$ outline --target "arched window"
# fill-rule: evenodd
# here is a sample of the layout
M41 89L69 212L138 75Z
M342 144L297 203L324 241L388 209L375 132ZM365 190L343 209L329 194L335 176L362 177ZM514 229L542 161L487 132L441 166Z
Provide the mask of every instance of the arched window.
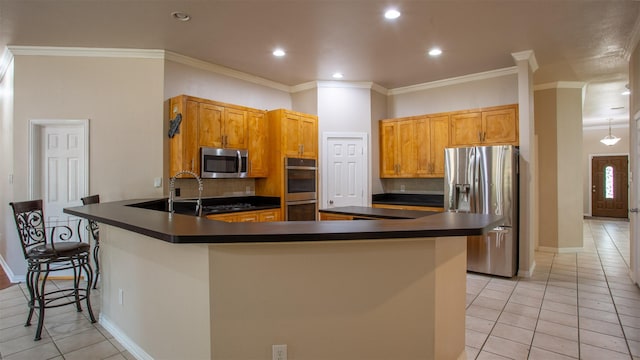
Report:
M604 175L605 177L604 182L605 198L608 199L613 199L614 197L614 170L613 166L610 165L605 167Z

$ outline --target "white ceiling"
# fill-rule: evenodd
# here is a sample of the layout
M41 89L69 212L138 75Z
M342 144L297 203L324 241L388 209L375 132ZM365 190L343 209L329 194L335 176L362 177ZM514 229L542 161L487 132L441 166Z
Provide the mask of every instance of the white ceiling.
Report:
M0 46L14 45L154 49L168 50L291 86L315 80L329 80L336 70L344 73L344 81L370 81L390 89L515 66L511 53L532 49L540 67L534 75L534 83L538 85L561 81L585 82L584 126L603 124L611 117L614 123L628 122L628 96L620 95L628 81L628 57L640 34L640 1L628 0L593 1L589 0L440 0L287 0L0 0ZM402 12L401 18L391 21L383 19L383 12L391 4ZM172 11L182 11L192 15L190 22L178 22L170 16ZM440 46L444 52L439 58L429 58L426 53L431 46ZM274 58L271 53L278 46L288 51L284 58Z

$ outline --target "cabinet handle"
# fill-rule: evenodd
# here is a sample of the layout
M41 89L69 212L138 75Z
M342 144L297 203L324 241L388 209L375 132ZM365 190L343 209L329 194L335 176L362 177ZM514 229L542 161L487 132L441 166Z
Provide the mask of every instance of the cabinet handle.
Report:
M302 148L301 155L304 154L304 144L301 144L301 150Z
M482 141L482 132L480 132L482 131L478 132L478 138L481 143Z
M194 171L194 159L191 159L191 163L190 168L191 171Z
M485 142L486 140L486 132L483 132L483 137L482 141Z

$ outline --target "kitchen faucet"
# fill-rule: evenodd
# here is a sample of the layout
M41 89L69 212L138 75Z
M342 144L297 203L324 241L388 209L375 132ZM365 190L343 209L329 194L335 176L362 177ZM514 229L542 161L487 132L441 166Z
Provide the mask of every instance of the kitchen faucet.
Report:
M172 177L170 178L169 189L169 194L168 205L170 214L174 213L174 207L175 185L175 181L177 176L185 174L191 175L193 177L198 181L198 197L196 205L196 210L197 216L202 216L202 200L203 182L199 176L193 172L186 170L182 170L177 173Z

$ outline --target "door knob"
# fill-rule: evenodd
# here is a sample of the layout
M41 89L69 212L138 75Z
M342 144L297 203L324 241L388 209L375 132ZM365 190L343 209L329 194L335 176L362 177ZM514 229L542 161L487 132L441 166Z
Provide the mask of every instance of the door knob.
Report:
M332 205L334 204L334 201L333 200L329 200L329 204Z

